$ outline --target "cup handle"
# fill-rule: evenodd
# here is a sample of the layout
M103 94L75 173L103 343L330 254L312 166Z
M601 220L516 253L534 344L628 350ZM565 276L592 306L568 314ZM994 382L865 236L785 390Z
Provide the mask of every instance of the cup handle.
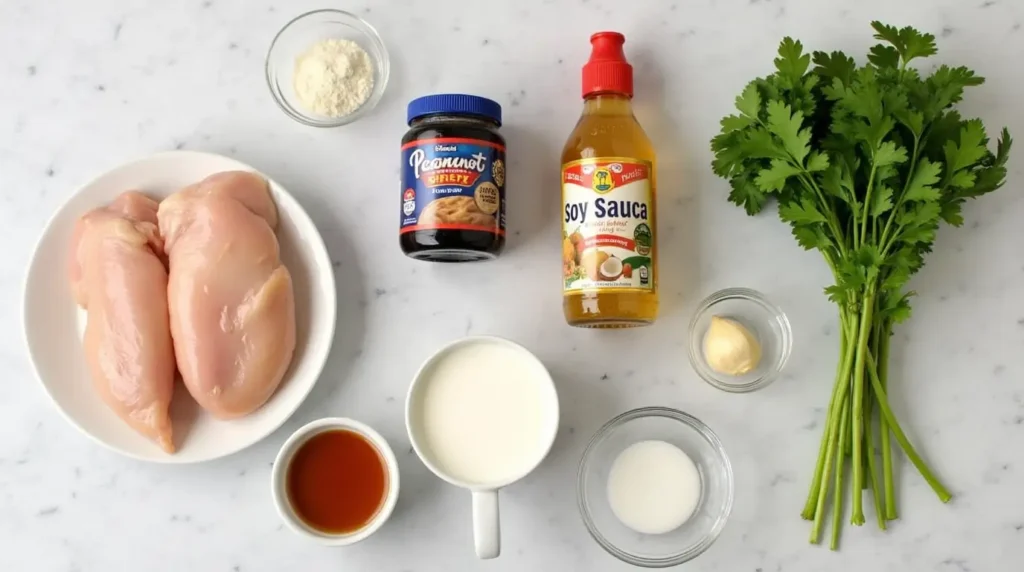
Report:
M476 491L472 492L474 538L476 554L481 559L489 559L496 558L500 553L500 532L498 494L497 489L487 491Z

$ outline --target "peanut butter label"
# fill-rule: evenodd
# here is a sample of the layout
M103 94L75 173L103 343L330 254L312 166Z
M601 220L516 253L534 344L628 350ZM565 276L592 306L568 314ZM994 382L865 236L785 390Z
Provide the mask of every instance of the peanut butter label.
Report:
M654 271L652 262L655 245L651 163L627 158L592 158L567 163L562 167L563 229L562 253L564 286L563 293L568 294L586 290L653 291L655 284Z
M504 147L487 141L462 138L440 138L410 142L402 147L402 192L400 233L422 230L478 230L503 235L505 231L505 186Z

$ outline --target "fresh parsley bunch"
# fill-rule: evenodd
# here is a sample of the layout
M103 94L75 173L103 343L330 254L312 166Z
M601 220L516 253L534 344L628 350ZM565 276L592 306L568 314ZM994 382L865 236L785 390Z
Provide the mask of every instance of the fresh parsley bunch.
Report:
M801 43L786 37L779 47L775 74L752 81L735 101L739 114L723 118L721 133L712 140L714 172L731 183L729 199L752 215L759 213L771 197L778 201L780 218L789 223L800 246L821 251L836 280L825 292L840 309L841 347L836 379L803 518L813 520L811 542L818 542L830 489L832 493L832 550L837 548L847 465L852 471L852 523L859 525L865 521L861 491L870 488L880 529L897 517L890 438L897 443L943 502L952 498L906 438L886 398L889 343L893 325L909 318L912 292L905 289L911 275L921 268L941 222L960 227L963 202L1002 187L1012 138L1004 128L993 153L982 121L962 118L954 109L967 87L983 84L983 79L965 67L940 66L926 78L909 63L936 53L935 36L873 22L875 37L883 42L871 48L864 67L842 52L804 54Z

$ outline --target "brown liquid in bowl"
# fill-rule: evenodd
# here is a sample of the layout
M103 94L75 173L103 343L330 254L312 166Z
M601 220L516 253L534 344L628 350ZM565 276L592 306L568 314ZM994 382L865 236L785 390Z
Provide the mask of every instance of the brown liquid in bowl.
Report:
M292 458L286 472L286 489L289 502L297 516L310 527L327 534L346 534L358 531L372 521L383 504L389 485L385 461L375 446L363 436L351 430L331 430L317 434L301 445Z

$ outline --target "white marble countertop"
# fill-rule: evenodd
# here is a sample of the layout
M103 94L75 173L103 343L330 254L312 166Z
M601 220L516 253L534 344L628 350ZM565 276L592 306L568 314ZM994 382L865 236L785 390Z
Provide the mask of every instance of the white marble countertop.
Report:
M820 291L829 278L818 254L801 251L774 215L751 219L725 201L726 184L710 174L708 141L746 81L768 71L779 39L789 33L813 48L866 54L873 17L939 34L941 60L969 65L989 81L971 92L961 109L1024 138L1021 63L1024 59L1024 5L1015 1L757 0L474 2L327 2L268 0L0 0L0 244L5 244L0 278L0 567L5 572L121 570L180 571L378 570L383 571L606 571L627 569L592 542L577 515L574 492L575 467L586 441L603 422L628 408L656 404L678 407L699 416L719 433L732 459L737 477L734 515L717 543L686 570L742 572L847 570L971 572L1019 570L1024 552L1024 310L1022 151L1013 155L1009 188L966 207L966 227L941 230L936 251L916 281L915 318L898 330L894 348L895 405L905 426L957 497L942 506L911 467L900 462L901 519L884 535L872 526L847 527L840 554L807 545L808 524L799 518L837 359L836 312ZM80 183L130 158L172 148L208 150L238 157L283 182L312 213L336 265L340 319L335 349L313 395L284 427L254 447L222 460L195 466L158 466L121 458L83 437L59 416L32 375L20 331L22 282L33 245L50 214ZM593 30L622 30L635 71L638 112L660 151L663 315L652 328L614 333L571 329L562 322L558 281L557 171L559 150L580 112L579 77ZM468 496L433 477L411 453L402 418L404 392L417 364L440 344L471 332L508 336L535 351L554 372L562 399L562 427L552 454L539 470L503 493L504 554L499 560L481 564L472 554ZM408 99L429 92L461 90L490 96L504 104L510 163L510 248L497 264L430 266L404 258L397 247L395 163ZM381 430L398 453L404 483L397 511L383 530L359 546L339 550L314 546L283 528L269 498L269 467L279 445L300 424L329 414L355 417ZM394 73L383 100L372 116L344 129L321 131L296 125L273 105L263 79L263 57L271 37L292 15L329 4L355 11L377 26L391 52ZM764 391L742 397L718 392L696 378L685 358L686 325L698 300L717 288L738 285L759 288L789 312L796 346L786 376Z

